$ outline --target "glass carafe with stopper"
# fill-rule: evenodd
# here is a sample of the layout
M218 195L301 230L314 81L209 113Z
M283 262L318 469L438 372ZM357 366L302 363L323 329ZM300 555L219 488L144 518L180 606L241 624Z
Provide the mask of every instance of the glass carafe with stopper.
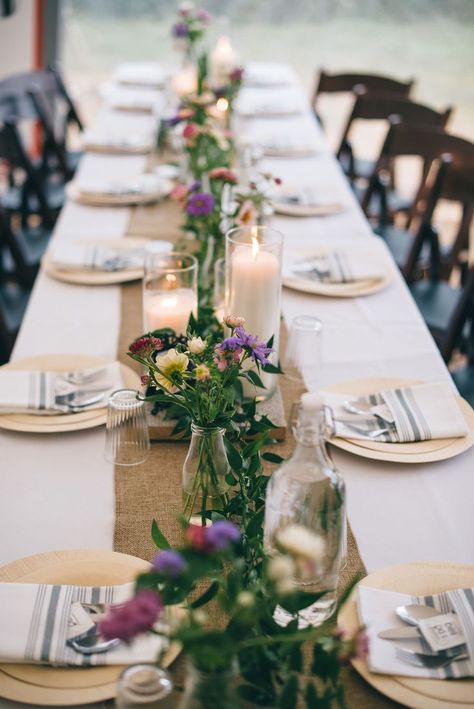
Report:
M294 431L297 444L293 453L272 475L267 488L264 529L264 538L267 551L272 556L278 549L278 536L287 528L304 528L322 539L324 543L313 575L309 578L296 574L293 582L299 590L310 592L326 592L317 602L299 612L299 627L318 626L331 616L335 609L337 585L345 547L346 525L345 498L345 484L327 454L324 435L326 426L323 403L318 394L306 393L301 396L301 405ZM293 617L283 609L277 606L274 620L285 626ZM298 558L298 549L294 553Z

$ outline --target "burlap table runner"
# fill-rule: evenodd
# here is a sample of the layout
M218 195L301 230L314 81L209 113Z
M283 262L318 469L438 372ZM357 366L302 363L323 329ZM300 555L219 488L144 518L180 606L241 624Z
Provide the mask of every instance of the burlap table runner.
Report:
M187 449L187 442L161 442L153 444L148 459L142 464L131 469L115 467L115 517L114 550L149 560L154 556L156 550L151 539L151 525L154 517L172 544L180 544L182 531L176 519L181 511L181 472ZM179 227L182 220L181 208L170 200L151 207L140 207L133 210L127 236L146 236L175 242L182 234ZM142 333L142 292L141 283L128 283L121 286L121 322L118 347L118 360L138 369L138 365L126 356L129 343ZM397 707L401 705L387 699L369 686L351 667L344 669L347 704L351 709L370 709L378 707ZM367 575L352 532L349 526L347 563L342 573L341 590L357 575ZM301 392L283 375L280 382L287 421L292 403L298 399ZM284 457L288 456L295 446L290 430L285 442L276 444L273 449ZM178 659L173 668L173 674L178 681L182 681L183 671L183 659Z

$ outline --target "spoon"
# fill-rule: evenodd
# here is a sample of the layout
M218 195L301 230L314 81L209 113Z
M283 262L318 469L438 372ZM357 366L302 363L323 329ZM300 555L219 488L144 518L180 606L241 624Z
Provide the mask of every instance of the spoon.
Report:
M395 610L396 614L406 623L413 626L417 626L420 620L440 615L441 611L431 606L425 605L410 604L398 606Z
M440 669L449 665L454 662L469 659L469 655L462 651L452 656L434 656L421 653L398 647L397 650L397 655L401 660L413 665L430 669Z

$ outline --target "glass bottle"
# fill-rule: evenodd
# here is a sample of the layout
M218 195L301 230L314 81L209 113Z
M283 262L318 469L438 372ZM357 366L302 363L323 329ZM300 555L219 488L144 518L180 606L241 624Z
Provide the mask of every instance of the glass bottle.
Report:
M155 665L149 664L136 664L125 668L119 676L117 686L117 694L115 702L116 709L134 709L139 706L148 709L164 709L174 707L174 702L171 696L173 689L173 683L168 673Z
M324 541L324 551L316 577L304 580L294 579L295 586L301 590L309 592L327 591L317 602L299 612L299 627L318 626L332 615L336 607L336 590L345 547L346 529L345 494L345 483L327 454L324 437L326 427L323 403L318 394L306 393L301 396L301 405L294 433L297 443L294 453L273 473L267 488L264 528L264 540L267 551L270 555L275 552L275 539L279 532L289 525L299 525L320 536ZM283 609L277 606L275 620L285 626L293 617Z
M189 661L183 697L178 709L206 709L212 707L212 709L236 709L240 707L235 687L237 668L235 663L227 670L204 671L195 667L196 666Z
M227 501L227 495L230 487L226 480L230 468L224 443L224 429L219 427L200 427L192 422L191 427L192 434L189 448L183 467L182 481L183 495L183 516L188 519L193 515L203 514L208 510L218 510L223 509Z

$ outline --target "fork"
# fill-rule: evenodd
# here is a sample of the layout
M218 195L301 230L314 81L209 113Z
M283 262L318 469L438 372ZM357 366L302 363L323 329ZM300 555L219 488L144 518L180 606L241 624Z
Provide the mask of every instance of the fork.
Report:
M355 425L351 423L346 420L338 419L340 423L349 428L362 435L371 439L375 439L384 434L389 433L390 429L386 427L373 430L369 431L361 427Z
M421 653L404 648L397 647L396 651L399 658L403 661L418 667L422 667L430 669L440 669L450 665L451 663L464 660L468 660L470 656L466 652L461 651L454 655L450 656L434 656Z

